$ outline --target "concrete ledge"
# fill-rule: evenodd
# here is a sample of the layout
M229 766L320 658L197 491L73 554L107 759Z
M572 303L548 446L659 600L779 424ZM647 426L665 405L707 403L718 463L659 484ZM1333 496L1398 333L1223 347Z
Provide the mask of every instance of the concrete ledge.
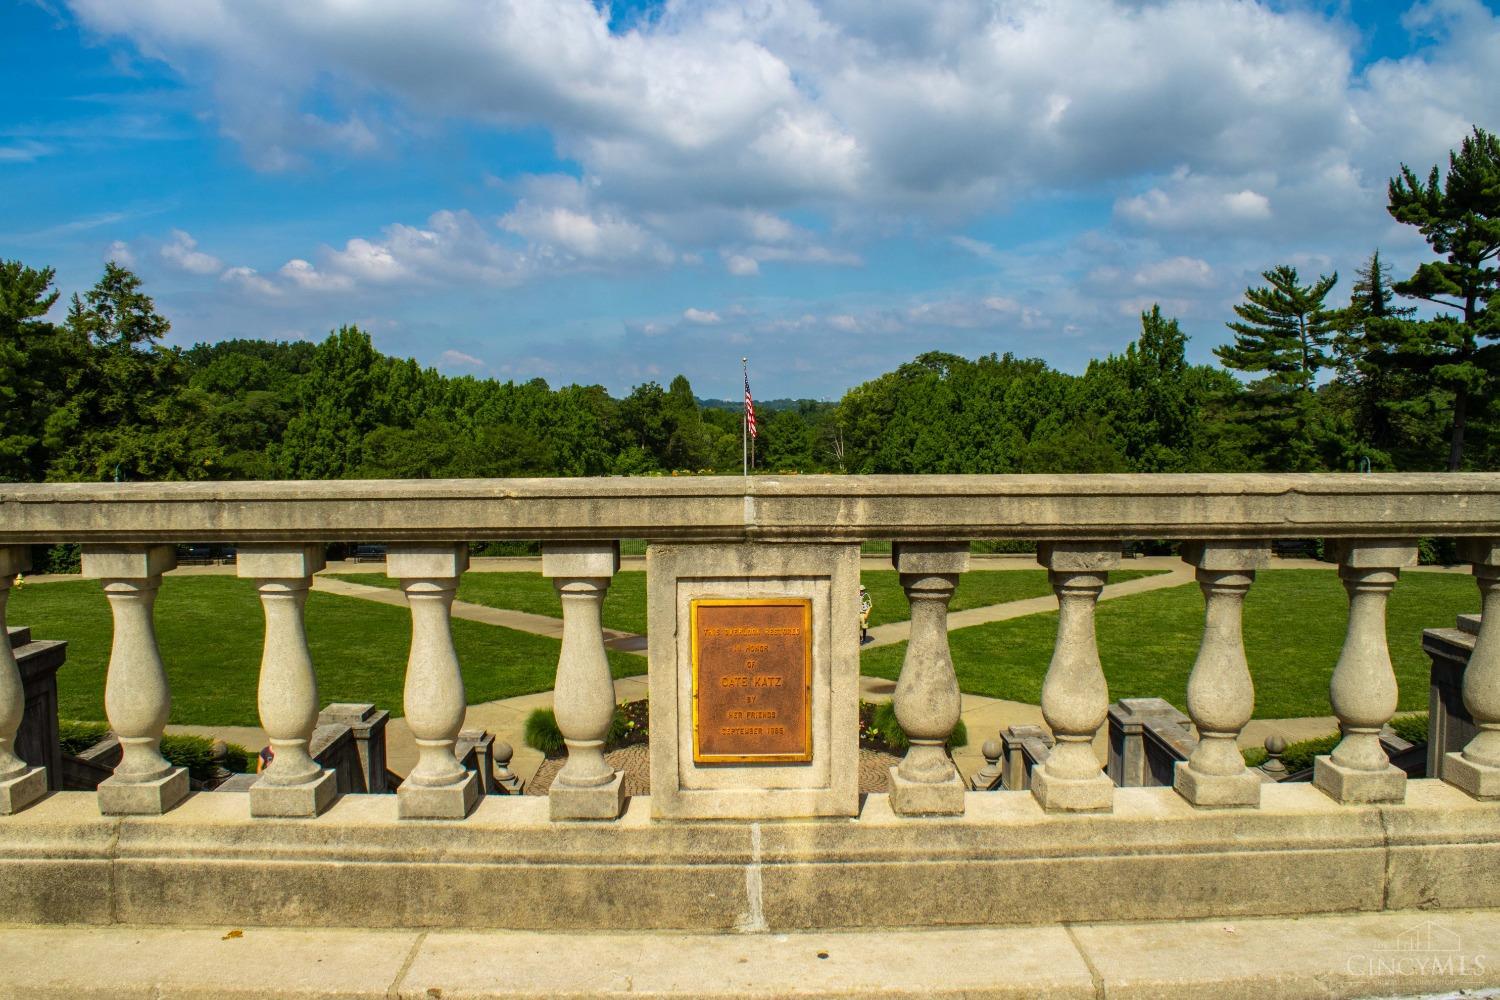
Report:
M0 544L55 542L116 543L212 538L240 542L363 540L452 542L467 539L615 540L623 537L708 541L889 538L910 541L994 537L1065 539L1260 539L1285 537L1492 536L1500 519L1500 475L1492 473L1392 473L1384 474L1205 474L621 477L395 481L0 484Z
M315 819L251 819L247 796L196 794L163 817L100 817L90 793L54 793L21 813L0 819L0 914L17 923L95 923L568 930L724 930L761 924L773 930L1289 915L1392 909L1500 908L1500 810L1437 780L1412 780L1402 805L1340 805L1309 784L1265 786L1261 809L1197 810L1171 788L1118 789L1112 814L1046 814L1028 792L967 793L962 817L897 817L885 795L869 795L857 820L653 822L648 797L632 798L619 821L552 823L544 796L487 796L464 820L398 821L395 795L345 795Z
M1422 914L1362 914L1296 919L1088 924L1070 926L770 934L550 934L508 931L392 931L242 927L182 928L7 928L0 932L0 995L55 1000L171 997L177 1000L258 997L289 999L370 998L526 1000L621 995L646 998L753 997L1006 998L1198 998L1291 1000L1465 992L1464 996L1494 996L1500 988L1500 912L1483 910Z

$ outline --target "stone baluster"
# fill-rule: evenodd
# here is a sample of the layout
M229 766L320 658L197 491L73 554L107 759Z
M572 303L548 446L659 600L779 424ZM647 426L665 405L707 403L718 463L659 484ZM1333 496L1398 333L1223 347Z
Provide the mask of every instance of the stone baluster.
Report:
M82 556L82 575L101 580L113 617L113 638L106 680L105 709L111 728L121 743L122 757L112 776L97 786L98 806L104 815L160 815L179 803L190 792L187 769L170 765L160 754L160 740L170 714L171 700L169 687L155 637L153 611L162 573L175 566L175 548L170 545L85 545Z
M47 776L45 768L27 765L15 752L15 739L25 711L24 686L6 629L6 606L10 589L17 574L23 572L28 566L26 547L21 546L2 546L0 550L0 815L8 815L19 811L42 797L47 791Z
M563 635L553 694L555 718L567 748L567 759L548 791L550 815L553 820L612 820L620 816L624 806L623 772L613 771L603 757L604 744L615 710L613 682L604 646L601 618L602 604L612 578L619 568L619 542L543 543L542 574L552 580L562 605Z
M895 715L911 743L899 766L890 769L890 804L894 812L904 815L955 815L963 813L965 787L944 746L961 715L960 693L949 649L947 629L947 606L969 561L968 542L897 542L893 547L892 560L911 606L910 637L893 698Z
M1039 545L1038 561L1049 569L1049 578L1059 600L1059 624L1054 650L1042 688L1042 711L1056 741L1045 763L1032 774L1032 793L1046 811L1111 811L1114 787L1100 767L1091 744L1108 711L1108 691L1096 645L1094 621L1095 606L1110 569L1117 567L1122 553L1118 541L1068 541Z
M237 575L256 580L266 623L257 699L261 722L268 735L274 758L248 791L251 816L310 817L317 815L331 803L336 791L336 772L320 768L309 755L309 744L319 715L317 682L305 634L304 610L313 575L324 566L323 546L296 544L240 545L237 556Z
M463 819L479 798L478 776L462 767L453 751L465 717L466 701L463 678L451 634L451 606L461 575L468 565L468 545L460 544L392 544L387 553L387 576L400 580L409 603L412 620L412 639L403 693L406 720L418 747L418 761L398 789L398 815L404 819Z
M1461 752L1446 753L1443 763L1443 778L1476 798L1487 800L1500 799L1500 542L1492 539L1467 539L1460 542L1460 557L1472 563L1482 602L1479 630L1472 653L1464 673L1462 691L1464 703L1479 731Z
M1183 547L1183 560L1196 567L1196 576L1205 599L1205 626L1200 648L1187 685L1187 708L1201 738L1187 760L1176 764L1174 787L1188 802L1201 807L1258 806L1262 780L1247 768L1237 744L1239 734L1254 712L1254 688L1244 650L1242 631L1242 605L1258 569L1270 559L1268 545L1212 541L1191 543Z
M1393 715L1398 703L1398 688L1387 645L1385 614L1387 598L1399 578L1400 568L1416 564L1416 543L1405 540L1339 541L1334 547L1350 605L1346 637L1331 680L1331 702L1343 735L1332 754L1316 757L1313 784L1341 803L1398 802L1405 799L1405 773L1391 764L1379 740L1380 731Z

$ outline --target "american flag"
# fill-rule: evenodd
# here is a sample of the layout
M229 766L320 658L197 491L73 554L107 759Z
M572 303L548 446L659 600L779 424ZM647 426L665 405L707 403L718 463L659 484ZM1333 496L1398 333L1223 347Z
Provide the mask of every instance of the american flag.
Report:
M749 435L753 438L757 437L757 425L751 392L748 381L748 375L746 372L744 381L745 389L744 401L745 407L745 414Z

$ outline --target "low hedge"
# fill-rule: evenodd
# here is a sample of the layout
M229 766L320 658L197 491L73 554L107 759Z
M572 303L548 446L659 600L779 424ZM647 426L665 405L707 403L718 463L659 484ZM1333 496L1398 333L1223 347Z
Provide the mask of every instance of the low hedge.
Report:
M1316 756L1330 754L1342 738L1340 733L1333 733L1325 736L1289 743L1280 757L1288 773L1294 773L1312 767ZM1427 742L1428 724L1428 713L1416 713L1393 718L1390 723L1391 728L1403 739L1414 744ZM1255 747L1242 752L1248 767L1259 767L1269 756L1263 747Z
M199 781L206 780L214 775L213 740L202 736L179 734L165 734L161 742L161 753L172 765L188 768L191 777ZM59 742L64 752L75 756L94 746L108 735L109 729L106 723L59 720ZM243 746L233 743L226 743L227 751L223 767L231 772L246 773L250 770L254 754Z

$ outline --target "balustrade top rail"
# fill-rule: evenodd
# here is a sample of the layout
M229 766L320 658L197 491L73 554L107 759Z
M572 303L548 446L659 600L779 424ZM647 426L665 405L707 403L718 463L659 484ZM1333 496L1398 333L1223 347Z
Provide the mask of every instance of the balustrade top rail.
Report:
M1142 538L1185 539L1395 535L1479 536L1500 533L1500 474L1175 474L911 476L869 475L573 478L0 485L0 543L195 540L232 541L444 541L492 539L810 540L984 538Z

